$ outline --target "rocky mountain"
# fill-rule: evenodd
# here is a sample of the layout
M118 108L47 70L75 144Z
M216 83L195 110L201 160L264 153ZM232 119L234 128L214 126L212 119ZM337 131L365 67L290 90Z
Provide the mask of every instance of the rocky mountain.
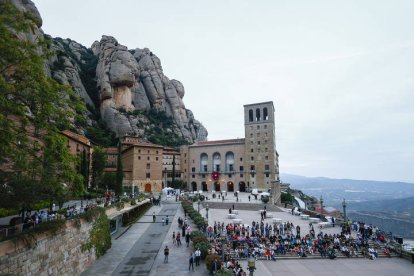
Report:
M122 45L113 37L103 35L100 41L95 41L90 48L84 46L70 39L53 38L44 34L41 28L42 22L40 14L31 0L12 0L13 4L21 10L30 13L36 20L36 26L28 36L32 36L34 42L39 36L49 41L51 53L50 58L46 62L46 69L51 76L60 83L70 86L85 103L88 111L82 114L83 119L74 124L74 130L94 140L94 134L98 128L113 132L115 137L121 137L125 135L137 136L145 140L156 143L164 143L168 145L177 145L206 139L208 134L204 126L194 118L192 111L186 108L183 101L185 93L183 84L177 80L171 79L164 75L160 59L147 48L142 49L138 48L129 50L126 46Z

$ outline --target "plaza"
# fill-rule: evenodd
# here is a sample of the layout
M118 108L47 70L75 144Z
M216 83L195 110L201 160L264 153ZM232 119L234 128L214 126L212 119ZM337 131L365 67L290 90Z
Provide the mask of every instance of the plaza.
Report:
M187 248L184 241L180 248L173 244L172 234L181 230L178 226L178 217L184 218L184 212L180 203L175 201L174 197L164 198L161 206L154 206L147 212L148 216L144 216L136 223L113 238L112 248L81 275L209 275L203 260L200 266L195 266L194 272L188 270L188 257L194 250L191 245ZM255 275L389 275L411 275L413 266L409 261L401 258L380 258L373 260L361 258L338 258L334 260L315 258L281 258L276 261L257 260ZM208 203L208 220L210 226L216 222L233 223L232 219L228 218L229 208L233 208L238 211L237 217L245 224L251 225L253 220L260 221L260 215L258 211L265 206L259 201L251 200L249 204L248 193L240 193L238 201L233 194L228 194L224 201L217 199L208 200L200 204L200 212L204 217L207 213L206 207ZM267 209L269 213L273 214L273 218L266 218L265 222L272 222L274 218L292 222L295 226L299 225L305 234L308 230L310 221L297 215L292 215L290 209L288 209L267 205ZM329 234L339 233L341 228L337 227L315 228L316 234L320 231ZM164 263L163 248L167 245L170 249L169 263ZM160 222L161 217L169 214L170 224L162 226ZM154 211L157 215L157 223L153 225L151 215ZM247 267L247 260L238 260L245 271ZM188 221L193 231L197 229L190 219ZM198 210L198 204L194 203L194 209ZM206 195L211 198L208 193Z

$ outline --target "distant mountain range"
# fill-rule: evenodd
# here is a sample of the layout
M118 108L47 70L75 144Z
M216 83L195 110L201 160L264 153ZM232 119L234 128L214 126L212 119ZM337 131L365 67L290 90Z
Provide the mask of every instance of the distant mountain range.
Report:
M335 179L323 177L309 177L287 174L281 174L281 178L282 182L291 184L290 187L301 191L308 195L316 197L318 199L322 196L325 206L331 206L343 211L342 202L344 198L348 204L346 208L348 216L355 220L363 221L374 225L378 225L382 229L404 237L414 239L414 184L401 182L374 181L345 179Z
M290 183L292 188L301 190L305 193L319 199L322 195L325 205L340 207L344 198L348 203L348 207L352 209L353 204L359 202L384 200L387 199L397 199L410 197L414 197L414 183L378 181L343 179L336 179L324 177L307 177L289 174L281 174L281 182Z

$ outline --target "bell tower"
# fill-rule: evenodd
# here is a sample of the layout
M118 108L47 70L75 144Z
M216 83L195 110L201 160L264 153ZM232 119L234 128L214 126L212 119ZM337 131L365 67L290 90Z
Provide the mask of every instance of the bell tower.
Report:
M247 185L249 189L258 189L266 192L272 188L273 182L279 180L278 154L276 150L275 121L274 115L275 111L273 101L244 105L245 139L245 147L244 162Z

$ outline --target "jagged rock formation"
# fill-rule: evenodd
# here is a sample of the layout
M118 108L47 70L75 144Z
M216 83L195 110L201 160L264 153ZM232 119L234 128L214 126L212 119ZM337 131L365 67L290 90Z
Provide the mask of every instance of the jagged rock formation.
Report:
M207 131L202 124L195 119L192 112L185 108L183 101L185 93L183 84L176 80L171 80L164 75L159 58L146 48L142 49L128 50L126 46L119 44L115 38L103 35L100 41L95 41L92 46L88 48L70 39L53 38L43 34L41 28L42 20L36 6L29 0L12 0L16 7L23 11L30 12L33 16L37 26L29 36L33 36L33 42L37 36L51 39L51 49L55 54L46 63L46 69L51 76L59 82L70 86L84 101L88 108L88 112L84 114L86 125L74 127L80 132L87 134L87 126L97 125L96 118L91 114L99 114L110 130L120 137L126 135L138 136L148 140L149 132L157 131L159 126L151 125L152 120L147 116L149 111L160 112L173 119L168 125L163 124L163 131L182 138L189 143L199 140L207 140Z
M169 116L173 117L176 124L175 130L180 132L188 141L192 142L198 138L205 137L207 133L205 129L193 116L191 111L186 109L182 99L185 93L183 85L179 81L168 79L163 73L160 60L147 48L128 51L127 47L119 44L115 38L108 36L103 36L100 42L95 41L92 46L93 53L99 57L98 65L96 70L97 82L100 98L100 110L103 118L109 125L111 129L115 129L118 135L128 134L137 135L141 134L136 122L137 118L133 116L126 116L119 110L130 112L137 110L148 110L152 108L165 112Z

